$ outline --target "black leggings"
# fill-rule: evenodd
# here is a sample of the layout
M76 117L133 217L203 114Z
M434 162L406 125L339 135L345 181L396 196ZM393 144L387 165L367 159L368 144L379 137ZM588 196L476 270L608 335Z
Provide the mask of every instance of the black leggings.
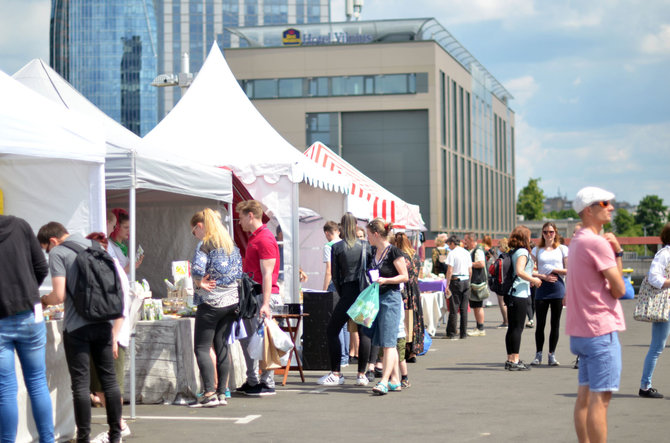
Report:
M545 300L536 300L536 319L537 321L535 334L536 348L537 352L542 352L545 339L544 332L548 311L551 307L551 310L549 344L549 353L554 353L556 349L559 338L560 320L563 307L562 304L562 299L547 299Z
M518 354L520 349L521 340L521 336L524 329L527 310L528 298L510 297L511 299L507 306L508 320L508 327L505 339L507 354Z
M332 372L340 372L341 366L341 343L339 337L339 332L350 318L347 312L360 293L358 281L343 284L340 289L339 300L334 309L327 327L327 338ZM371 339L363 330L362 326L358 324L359 345L358 372L365 373L368 361L368 357L370 353Z
M231 363L228 340L233 324L237 319L236 309L237 305L221 308L216 308L202 302L198 307L195 320L194 337L194 348L196 359L203 381L204 393L216 391L222 395L226 389L226 377L230 373ZM213 345L216 356L216 369L219 383L215 383L214 374L214 368L210 354L210 349Z

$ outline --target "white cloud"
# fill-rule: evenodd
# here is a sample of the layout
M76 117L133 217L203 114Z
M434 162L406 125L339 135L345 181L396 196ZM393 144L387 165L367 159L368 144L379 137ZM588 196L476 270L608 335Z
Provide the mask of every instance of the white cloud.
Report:
M577 86L581 85L582 81L581 77L578 77L572 82L573 86Z
M504 82L505 86L510 92L521 106L529 101L535 94L538 91L539 87L533 76L528 75L509 80Z
M653 55L664 54L670 54L670 25L664 23L658 33L645 35L641 41L640 48L644 53Z
M656 124L623 125L568 132L544 131L530 126L522 115L517 115L517 143L516 172L518 189L526 185L529 177L542 177L541 185L547 196L554 196L558 188L571 199L582 186L597 185L615 193L618 200L636 204L644 195L655 194L670 203L670 189L667 185L666 172L670 157L666 140L670 139L670 121Z

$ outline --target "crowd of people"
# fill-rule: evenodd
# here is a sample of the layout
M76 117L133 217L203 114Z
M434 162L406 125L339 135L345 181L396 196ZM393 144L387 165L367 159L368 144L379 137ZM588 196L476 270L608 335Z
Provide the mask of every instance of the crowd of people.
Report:
M559 366L556 354L562 310L566 307L566 327L572 353L578 357L578 389L574 412L575 430L580 441L605 441L607 434L607 409L613 392L620 388L621 350L617 334L626 328L619 299L625 292L622 274L623 249L613 234L601 232L604 224L612 220L614 194L590 186L579 191L573 205L582 220L568 247L564 246L554 222L544 223L538 245L532 245L530 229L519 225L495 249L490 237L439 235L430 261L433 273L444 277L448 285L444 293L450 308L445 337L452 340L486 336L483 303L489 266L505 254L509 257L510 290L497 294L505 331L506 371L525 371L543 362L546 324L549 316L547 365ZM50 222L40 228L36 236L24 219L0 215L0 263L5 271L0 277L0 435L3 442L15 440L18 415L14 352L19 356L41 442L54 441L52 407L46 380L44 306L64 303L63 341L71 382L77 441L90 441L92 400L106 407L108 430L92 441L119 442L131 432L122 418L123 365L130 332L128 321L130 301L127 212L118 209L108 212L106 233L70 234L60 222ZM371 392L377 396L411 387L407 365L424 351L424 326L418 281L423 269L419 256L405 232L394 232L392 225L377 217L361 228L353 214L345 213L339 223L329 222L323 227L327 242L324 248L325 276L322 289L336 292L339 297L326 329L330 369L317 383L333 387L345 383L342 366L357 363L356 385L367 386L376 380ZM281 251L273 234L263 222L263 207L258 201L250 200L236 204L241 227L249 235L244 260L217 212L207 208L194 214L189 224L197 243L192 261L195 313L194 349L204 388L191 407L225 406L233 388L241 395L267 396L276 394L273 370L265 368L247 349L252 336L282 301L278 284ZM94 320L83 313L74 301L81 278L80 252L102 248L112 260L124 309L110 319ZM670 333L669 322L652 323L652 340L644 363L639 395L646 398L663 398L651 382L656 363ZM361 292L373 282L379 285L379 312L370 328L352 322L347 313ZM654 258L648 277L649 284L660 290L670 287L670 222L660 234L663 246ZM249 319L240 319L238 281L245 272L261 287L259 315ZM247 367L246 381L239 387L230 385L231 365L230 342L239 337ZM519 356L522 334L529 325L529 304L534 306L536 355L528 365ZM38 289L50 271L53 291L40 297ZM475 327L468 331L468 306L474 311Z

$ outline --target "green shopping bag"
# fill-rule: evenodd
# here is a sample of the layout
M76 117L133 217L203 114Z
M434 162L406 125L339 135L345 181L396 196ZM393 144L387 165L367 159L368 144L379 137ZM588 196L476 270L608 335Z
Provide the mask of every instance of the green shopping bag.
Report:
M368 328L371 326L379 311L379 284L375 282L360 293L356 300L349 309L347 313L353 321Z

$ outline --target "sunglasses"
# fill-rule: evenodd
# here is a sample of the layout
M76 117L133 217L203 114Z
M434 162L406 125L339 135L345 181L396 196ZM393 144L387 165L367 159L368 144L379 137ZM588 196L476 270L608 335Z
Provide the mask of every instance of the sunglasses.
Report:
M541 232L544 232L542 233L546 235L553 234L556 232L552 230L553 231L549 231L545 230Z
M599 201L594 203L590 206L594 206L598 205L602 207L603 208L607 208L610 204L610 202L608 201Z

